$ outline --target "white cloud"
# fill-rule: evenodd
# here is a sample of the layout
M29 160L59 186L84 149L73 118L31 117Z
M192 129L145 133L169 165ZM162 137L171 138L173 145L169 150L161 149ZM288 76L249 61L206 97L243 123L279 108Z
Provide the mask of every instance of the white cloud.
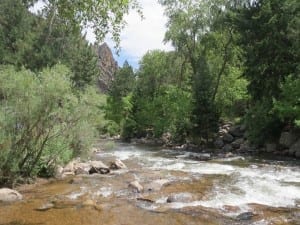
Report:
M132 61L135 65L147 51L155 49L167 50L171 50L172 48L170 44L164 44L163 41L166 28L167 19L164 15L163 7L155 0L138 0L142 8L143 14L145 18L142 20L139 14L135 12L130 12L130 14L125 17L127 24L125 28L121 33L121 50L120 54L124 59L124 55L129 58L129 61ZM111 47L114 46L113 42L108 39L106 40Z

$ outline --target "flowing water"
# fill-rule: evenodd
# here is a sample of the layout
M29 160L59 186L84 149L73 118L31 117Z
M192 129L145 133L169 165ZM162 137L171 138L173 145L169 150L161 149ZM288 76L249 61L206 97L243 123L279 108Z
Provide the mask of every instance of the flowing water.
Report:
M0 225L8 224L15 225L51 224L55 225L68 224L77 225L81 224L130 225L138 225L147 224L151 225L204 224L244 224L263 225L268 224L281 225L285 224L300 225L300 172L299 161L265 160L253 157L249 158L238 157L207 161L206 162L197 160L197 153L194 153L117 143L114 149L99 153L95 157L106 163L117 158L123 161L127 165L128 169L114 171L108 175L83 175L58 181L54 180L43 184L19 188L25 199L21 202L12 204L0 205ZM144 188L143 192L139 193L127 185L131 182L137 180Z

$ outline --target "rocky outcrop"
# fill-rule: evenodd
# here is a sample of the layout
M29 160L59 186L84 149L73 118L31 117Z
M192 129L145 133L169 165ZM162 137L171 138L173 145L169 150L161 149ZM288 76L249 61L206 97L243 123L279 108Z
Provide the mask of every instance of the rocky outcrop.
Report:
M20 193L14 190L7 188L1 188L0 191L0 202L13 202L17 201L22 200L23 197L22 196Z
M118 68L118 64L117 63L113 57L112 51L106 43L101 44L103 45L97 46L95 48L98 58L98 63L100 70L100 74L98 78L98 85L102 93L107 93L110 88L111 84L114 79L115 72L116 72Z

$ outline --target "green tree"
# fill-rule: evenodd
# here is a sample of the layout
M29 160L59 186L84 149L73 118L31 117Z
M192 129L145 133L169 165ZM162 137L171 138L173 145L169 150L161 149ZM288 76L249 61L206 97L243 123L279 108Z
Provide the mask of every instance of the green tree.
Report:
M284 124L285 119L281 118L283 114L279 114L274 111L274 102L278 102L282 98L283 102L287 101L286 92L282 96L282 87L285 91L286 80L290 77L295 80L299 79L299 63L300 59L299 48L299 30L295 29L295 26L299 25L299 12L300 6L299 1L289 0L284 1L274 0L259 1L250 2L246 5L234 9L230 17L237 32L239 32L239 44L243 49L245 61L243 75L249 81L248 90L251 97L251 105L246 119L249 129L249 136L252 141L258 144L261 144L271 139L277 139ZM279 102L277 107L281 108ZM292 96L295 93L289 92ZM261 118L268 118L264 120Z

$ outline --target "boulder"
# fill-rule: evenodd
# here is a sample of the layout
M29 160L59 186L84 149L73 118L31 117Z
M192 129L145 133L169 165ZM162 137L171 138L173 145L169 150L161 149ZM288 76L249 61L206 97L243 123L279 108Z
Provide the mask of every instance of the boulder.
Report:
M91 169L91 165L88 163L75 163L74 165L74 169L75 175L84 174L89 174L89 170Z
M215 140L214 145L215 147L219 149L220 149L224 146L224 142L223 142L222 138L219 137Z
M223 148L222 150L225 152L229 152L233 150L231 149L233 149L231 144L226 144Z
M115 161L110 163L110 169L116 170L119 169L126 169L127 167L121 160L117 159Z
M7 188L1 188L0 191L0 202L12 202L19 201L23 199L23 196L18 192L14 190Z
M270 143L266 144L266 152L270 152L268 153L276 151L277 147L278 146L274 143Z
M102 174L108 174L110 171L109 167L102 162L100 161L92 161L90 162L91 168L89 170L89 174L99 173Z
M296 135L291 132L282 132L280 136L279 144L282 146L286 148L290 148L296 141L297 139Z
M228 134L224 134L223 139L223 141L227 143L231 143L234 139L234 138L231 134L227 133Z
M218 132L218 134L223 136L223 135L228 133L228 130L226 129L220 129Z
M230 134L235 137L243 137L244 135L244 131L242 131L241 126L234 126L230 128L229 131Z
M137 181L133 181L129 183L128 187L132 189L134 189L132 190L139 193L143 192L144 189L142 185Z
M167 199L167 203L180 202L185 203L192 202L194 199L193 195L190 193L178 193L170 195Z
M232 141L232 147L235 149L239 149L242 144L243 144L244 140L243 138L238 138L240 139L236 139L233 143Z
M298 158L300 158L300 139L298 140L293 144L289 150L289 154L294 155Z

